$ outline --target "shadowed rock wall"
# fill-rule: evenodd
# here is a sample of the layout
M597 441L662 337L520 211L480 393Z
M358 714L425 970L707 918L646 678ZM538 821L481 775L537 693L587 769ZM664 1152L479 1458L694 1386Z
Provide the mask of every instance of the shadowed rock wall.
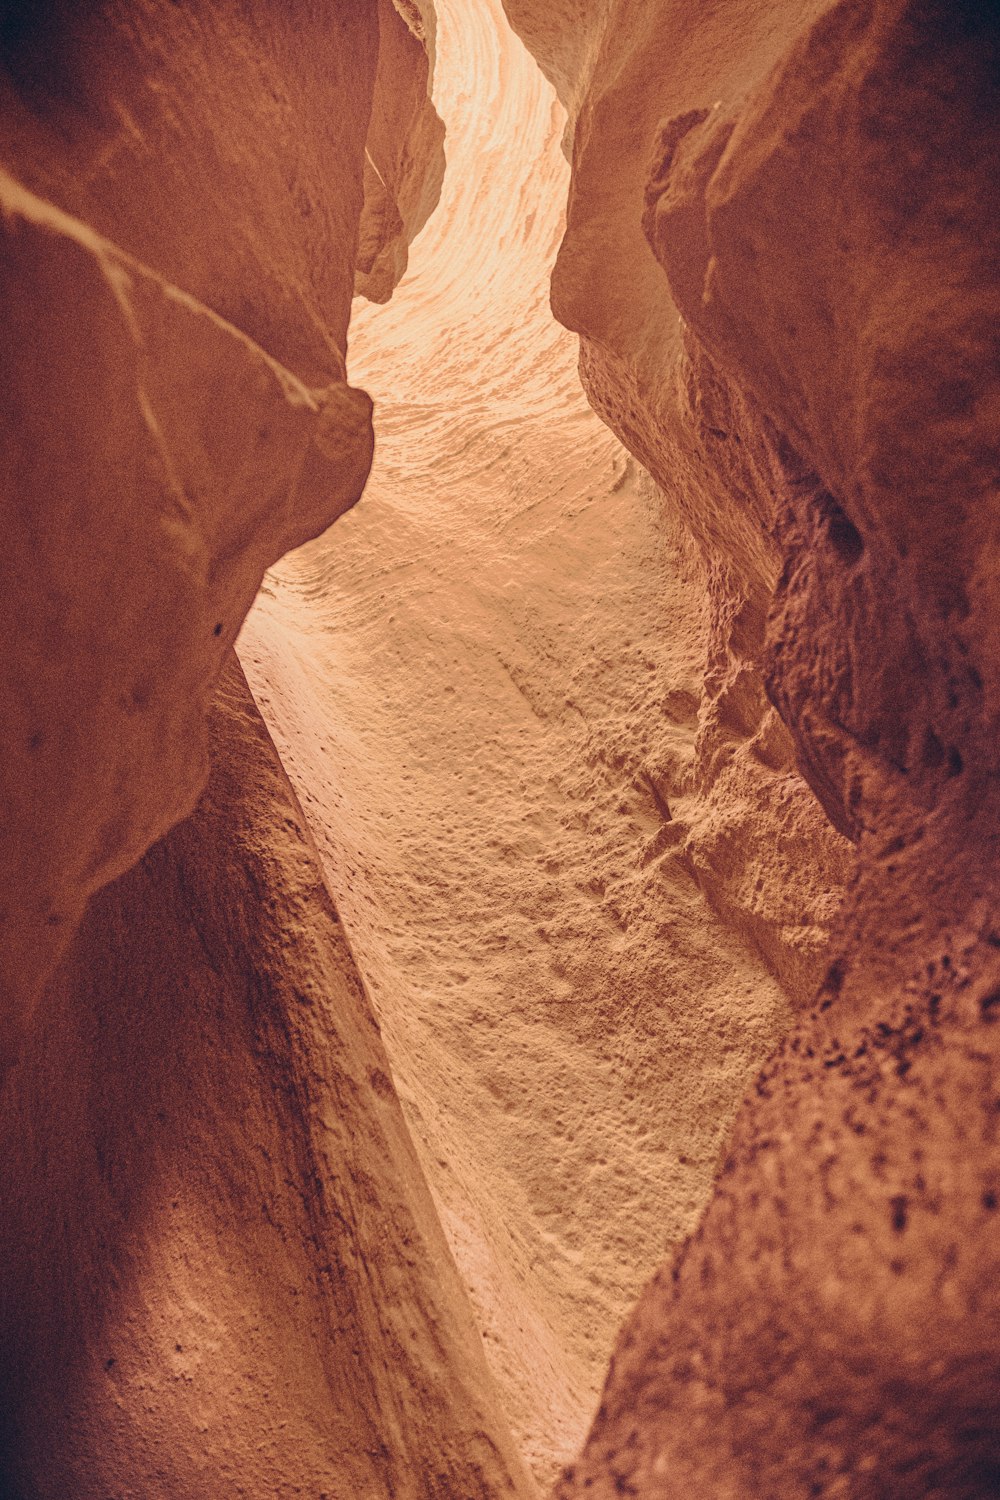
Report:
M78 921L88 894L124 870L193 805L206 773L204 715L215 677L270 562L325 527L360 495L372 456L370 401L346 384L344 354L362 220L362 269L384 297L405 260L403 244L432 206L441 178L441 127L428 100L429 60L416 11L371 3L271 7L200 4L74 5L55 2L0 10L0 106L3 138L2 215L4 522L9 561L0 619L5 642L0 835L5 858L0 898L7 1059L16 1049L18 1019Z
M587 6L588 47L574 34L557 60L550 13L510 0L507 9L554 76L582 55L587 72L562 87L577 103L568 228L552 284L555 313L583 334L581 369L591 400L662 481L714 568L717 638L742 619L735 642L793 734L797 764L834 824L858 842L859 862L816 1010L798 1025L743 1107L715 1198L696 1236L650 1286L621 1335L590 1442L559 1495L715 1495L988 1496L1000 1483L1000 1446L994 1400L1000 1364L997 1312L997 846L996 339L998 234L990 197L998 146L998 25L992 8L903 2L699 8L676 4Z
M375 302L387 302L406 268L409 244L426 222L439 198L444 172L444 126L431 103L430 92L433 70L436 17L429 0L420 9L410 0L379 0L379 51L372 113L366 142L364 172L364 204L360 223L355 293Z
M488 1500L532 1493L499 1415L476 1331L401 1115L378 1030L328 896L311 837L241 673L231 656L210 721L213 776L196 812L94 901L39 1009L0 1109L5 1209L0 1227L3 1450L0 1487L18 1500L101 1500L111 1494L153 1500L312 1495Z
M386 1064L272 746L234 678L219 706L217 781L200 813L98 901L34 1017L29 1002L66 946L85 902L192 806L206 773L205 705L265 566L353 503L371 461L370 403L344 379L351 290L385 297L437 192L440 132L426 100L433 35L427 5L173 5L0 7L3 126L5 520L11 558L0 620L5 646L2 938L10 1016L3 1062L22 1049L3 1098L5 1464L16 1494L63 1495L337 1492L489 1496L531 1489L518 1468L400 1116ZM552 282L555 313L581 336L581 373L594 406L654 475L699 553L709 596L708 662L682 852L707 896L799 999L813 992L848 844L857 841L857 867L819 999L754 1086L703 1225L645 1293L622 1334L590 1441L559 1494L985 1496L1000 1487L997 1423L997 910L996 292L997 20L988 8L910 0L776 0L768 5L506 0L571 112L569 223Z
M360 495L372 456L371 401L345 384L345 336L355 282L385 298L441 182L441 127L428 98L434 17L410 5L218 5L38 5L1 8L4 527L10 550L0 612L4 651L0 912L5 1082L0 1111L5 1169L0 1261L3 1493L58 1497L340 1494L490 1497L532 1493L494 1400L479 1341L399 1110L387 1062L291 790L235 665L207 723L218 672L269 562L327 525ZM207 773L210 741L215 776L198 811L125 876L120 874L192 807ZM86 897L119 875L94 901L74 941Z

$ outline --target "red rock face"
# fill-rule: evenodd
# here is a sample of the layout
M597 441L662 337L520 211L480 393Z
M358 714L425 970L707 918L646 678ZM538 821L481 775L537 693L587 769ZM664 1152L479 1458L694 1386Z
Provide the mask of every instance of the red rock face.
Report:
M5 1207L0 1233L3 1417L2 1492L42 1500L119 1494L157 1500L224 1494L500 1497L531 1494L494 1397L480 1344L400 1111L380 1035L330 900L306 824L236 662L231 656L209 721L213 774L196 813L94 901L43 1002L0 1109Z
M570 169L560 147L566 119L496 3L439 0L435 99L447 126L448 171L441 200L389 305L357 309L351 328L351 374L377 397L377 455L362 503L332 531L274 570L238 644L249 679L311 821L353 952L383 1024L394 1075L520 1447L543 1487L579 1448L596 1407L608 1353L622 1318L665 1252L691 1231L710 1191L719 1152L745 1087L787 1026L788 999L815 991L827 925L840 895L834 835L793 767L790 741L755 677L717 654L705 688L705 571L656 487L586 405L577 374L577 339L552 320L547 299ZM753 622L714 584L747 659Z
M427 97L430 31L415 10L352 4L254 15L233 7L155 5L3 12L3 497L9 585L0 594L5 680L2 837L3 1067L11 1063L0 1104L4 1170L0 1488L15 1496L380 1494L505 1496L531 1493L495 1399L477 1334L399 1111L389 1068L294 798L229 650L267 564L332 521L361 494L372 454L371 401L344 380L345 333L358 262L385 295L441 179L440 127ZM197 813L115 884L106 885L194 805L207 773L210 746L214 775ZM363 181L372 160L380 173L374 206ZM103 885L81 931L72 937L86 897ZM228 652L230 671L208 712Z
M797 1003L806 1003L818 980L822 942L810 937L808 915L824 910L826 892L841 885L849 856L795 773L794 748L765 694L761 665L765 620L782 561L774 539L776 464L753 393L722 375L682 317L643 229L644 200L659 126L669 117L656 168L707 108L735 107L761 80L817 6L734 4L705 11L674 0L648 6L635 0L538 8L531 0L505 0L505 10L567 102L571 121L566 143L572 166L566 229L551 278L555 317L580 334L580 371L589 401L657 481L705 563L709 638L696 771L702 817L688 849L703 888L717 911L758 947ZM778 835L771 859L756 860L761 827Z
M744 1106L713 1205L687 1250L653 1282L623 1332L587 1451L558 1493L984 1495L996 1488L1000 1459L991 1395L997 1381L995 1068L996 906L994 535L997 229L985 193L997 147L997 23L976 7L841 4L810 20L804 8L763 8L753 42L675 90L661 77L626 114L622 91L647 60L645 35L608 23L577 121L569 228L554 283L554 307L585 333L584 376L596 405L660 473L691 447L683 425L705 407L730 414L714 436L756 445L768 500L755 514L783 554L763 654L768 689L795 741L798 763L835 825L859 841L860 862L816 1012L797 1027ZM625 242L597 185L623 133L656 108L667 118L657 135L643 227L670 285L619 283L591 315L582 267ZM723 456L711 464L714 507L672 490L702 545L730 555L745 578L753 555L733 532L734 468ZM727 72L766 52L775 65L744 101L725 87ZM672 303L683 316L686 352L670 355L659 337ZM691 55L711 60L713 18L699 31L692 19ZM609 56L622 63L609 87Z
M443 152L444 126L429 99L433 67L435 16L431 5L425 5L426 16L412 0L381 0L378 9L379 44L373 108L365 148L363 209L359 228L355 293L374 302L387 302L407 266L409 244L425 223L439 199L445 162Z
M551 277L554 314L580 337L580 373L591 403L660 488L579 412L535 283L514 325L499 314L535 225L535 210L491 217L525 79L486 48L497 119L443 228L461 240L448 272L386 312L397 341L367 351L387 390L387 478L351 548L326 543L282 576L295 604L336 584L363 621L352 646L273 591L245 644L322 840L327 872L230 650L268 566L354 505L372 463L371 401L345 377L352 294L386 301L441 187L441 125L428 98L436 34L430 0L15 6L0 4L3 514L9 556L0 606L5 678L0 757L3 1221L0 1225L0 1483L19 1499L311 1494L485 1500L534 1492L511 1432L543 1476L593 1388L595 1348L654 1259L682 1239L709 1187L715 1142L791 999L800 1016L747 1095L701 1224L649 1283L621 1330L592 1431L557 1496L980 1498L1000 1491L998 1292L1000 919L997 909L997 288L998 22L989 7L941 0L503 1L569 112L567 226ZM403 643L411 650L388 672L397 718L363 686L336 738L344 784L332 785L315 705L348 701L338 671ZM446 658L474 708L433 709L449 629L467 653ZM484 6L457 48L473 86L494 9ZM403 745L423 764L451 756L461 796L394 757ZM432 600L386 616L387 576ZM667 641L651 608L650 576L663 580ZM603 516L643 535L611 550ZM549 611L510 603L527 576ZM362 975L394 1034L384 1049Z
M76 924L89 893L130 866L155 839L192 808L207 771L205 713L216 676L270 562L321 530L359 497L372 457L370 400L346 384L344 355L362 221L365 274L386 294L405 259L405 241L432 206L441 175L440 127L427 96L429 63L418 19L373 3L287 7L272 20L223 4L26 7L4 12L0 42L3 121L4 510L9 576L0 606L9 710L2 727L2 976L9 1060L27 1007ZM365 187L373 161L379 171L377 205Z
M315 395L239 331L203 305L6 177L3 182L6 247L2 273L8 330L18 354L4 368L5 507L11 584L0 601L11 709L3 724L3 970L8 1060L33 993L74 928L88 894L124 868L194 803L206 771L205 710L216 674L269 561L358 498L371 458L370 401L341 382Z

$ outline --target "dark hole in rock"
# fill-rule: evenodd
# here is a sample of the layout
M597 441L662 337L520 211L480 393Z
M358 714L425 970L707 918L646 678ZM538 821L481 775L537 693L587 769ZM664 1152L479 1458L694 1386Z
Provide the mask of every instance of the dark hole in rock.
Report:
M840 558L849 566L854 566L860 559L864 551L864 543L860 533L840 506L828 493L824 492L820 498L820 508L826 522L828 538Z

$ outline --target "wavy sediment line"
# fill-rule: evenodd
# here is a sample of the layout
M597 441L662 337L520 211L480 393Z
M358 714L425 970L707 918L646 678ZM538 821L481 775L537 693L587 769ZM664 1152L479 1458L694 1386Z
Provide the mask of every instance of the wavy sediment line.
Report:
M559 147L564 118L551 89L507 26L498 0L441 0L435 102L447 125L449 166L441 204L411 251L410 269L387 306L356 305L351 330L351 377L376 397L377 458L362 502L329 533L275 570L240 640L241 659L316 833L342 921L380 1018L398 1089L522 1449L542 1483L581 1445L620 1320L647 1275L694 1222L709 1191L719 1144L752 1068L770 1046L785 1004L759 960L711 916L683 854L704 646L701 585L683 549L666 541L658 493L586 404L578 383L576 339L551 319L547 282L562 231L568 169Z

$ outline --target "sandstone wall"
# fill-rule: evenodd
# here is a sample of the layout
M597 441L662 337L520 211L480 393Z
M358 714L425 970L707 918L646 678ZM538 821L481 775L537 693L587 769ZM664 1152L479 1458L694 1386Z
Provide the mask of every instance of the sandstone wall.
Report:
M664 115L683 119L710 94L712 104L738 101L766 72L810 11L810 0L762 7L748 2L703 8L677 0L650 5L638 0L578 0L544 8L528 0L505 0L505 10L557 85L571 112L566 144L572 167L565 232L552 275L552 305L556 318L581 335L580 372L591 404L655 478L704 560L709 613L708 644L696 767L699 812L686 837L685 852L708 898L729 924L757 946L794 1001L805 1003L820 978L826 941L849 865L848 846L832 833L798 775L788 733L765 697L761 669L765 615L781 564L773 536L775 465L756 404L747 392L719 375L702 346L690 334L642 229L643 202L656 133ZM759 839L763 825L771 830L764 848Z
M140 865L97 896L46 994L0 1107L5 1202L0 1235L0 1330L3 1412L0 1488L21 1500L188 1499L309 1495L495 1500L532 1493L498 1411L477 1335L401 1113L378 1029L332 906L305 821L238 667L231 656L210 720L213 775L196 813L150 851Z
M3 1097L5 1481L22 1496L338 1492L489 1496L526 1492L398 1110L385 1059L272 746L235 678L219 702L216 781L200 813L99 898L34 1017L28 1004L69 941L88 895L123 871L193 805L207 770L206 704L267 563L351 506L371 462L370 402L344 378L351 293L385 297L437 192L441 134L426 100L434 37L426 4L175 5L140 3L0 7L5 468L4 714L0 730L5 1062L22 1050ZM820 995L751 1092L702 1228L647 1289L621 1335L591 1439L559 1494L981 1496L1000 1488L997 1428L997 918L996 289L997 23L989 8L931 0L792 0L693 7L678 0L505 0L571 112L569 218L552 285L556 315L581 335L581 372L593 405L654 475L699 557L709 600L707 670L683 829L661 808L655 745L596 766L656 855L693 872L711 902L799 1000ZM859 851L831 962L824 952L851 839ZM587 907L626 930L613 881Z
M372 456L370 400L346 384L344 354L362 220L364 269L384 297L406 256L401 244L431 208L441 177L441 130L427 98L429 61L415 16L372 3L270 6L140 4L5 6L0 18L2 140L4 521L9 563L0 616L5 649L0 838L5 856L0 912L6 1059L16 1051L18 1018L72 932L89 893L124 870L193 805L206 773L205 711L216 675L270 562L327 525L360 495Z
M150 4L0 7L3 512L9 569L0 600L5 712L0 723L0 992L3 1002L0 1117L4 1162L0 1488L14 1496L153 1497L319 1494L491 1496L531 1493L495 1403L477 1335L406 1132L381 1044L294 799L248 693L234 666L208 723L217 677L268 564L339 516L361 494L372 455L371 400L345 383L346 331L355 284L386 297L441 183L441 127L428 100L434 15L405 5ZM121 876L198 799L212 748L213 782L197 814ZM87 896L118 877L94 902L74 940Z
M449 168L441 201L390 304L357 308L351 327L351 374L377 397L378 450L363 501L330 532L272 569L237 646L250 683L312 825L343 926L380 1019L401 1100L523 1455L544 1486L579 1449L595 1408L616 1329L665 1251L691 1231L710 1194L720 1149L745 1088L787 1025L787 1000L753 946L706 906L688 850L692 826L705 838L705 805L692 776L705 665L704 569L653 483L586 404L577 373L577 339L551 319L548 281L561 234L569 168L560 147L566 117L494 0L439 0L435 100L448 126ZM818 922L793 888L783 897L790 933ZM765 869L777 841L756 825L757 863Z
M997 17L984 6L850 0L836 5L589 7L591 70L579 81L568 229L552 284L555 313L583 333L581 370L592 401L657 475L699 542L712 570L722 708L729 690L755 727L761 674L795 743L795 761L834 824L859 843L859 862L815 1012L801 1021L744 1105L715 1198L696 1236L652 1284L623 1330L588 1447L559 1494L986 1496L1000 1483L1000 1450L992 1401L1000 1365L996 1296L996 842L996 338L998 235L990 198L998 146ZM805 844L793 832L786 871L799 883ZM531 39L535 9L509 0L508 11ZM776 802L762 798L759 829L773 829Z
M355 293L377 302L387 302L406 268L409 244L426 222L439 199L444 170L444 126L430 100L436 15L428 2L421 10L406 0L379 0L379 50L373 107L366 143L364 170L364 205L360 223Z

